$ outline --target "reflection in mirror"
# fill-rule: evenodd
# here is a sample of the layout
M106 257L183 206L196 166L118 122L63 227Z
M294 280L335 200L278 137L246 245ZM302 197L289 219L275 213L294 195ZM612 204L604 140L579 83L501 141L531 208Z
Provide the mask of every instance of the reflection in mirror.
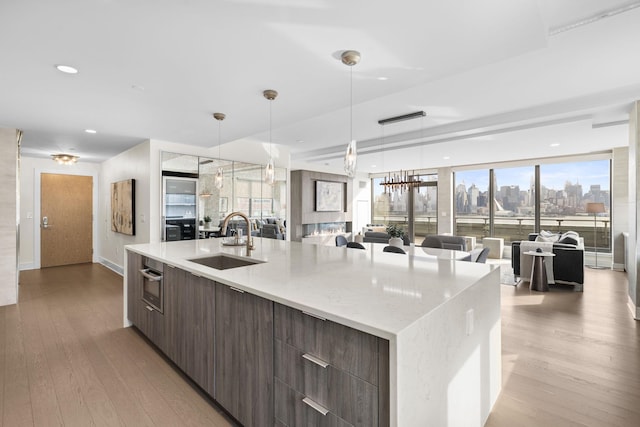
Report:
M287 190L287 169L275 167L275 182L271 185L264 182L262 165L172 153L162 152L162 175L197 178L197 216L198 232L196 238L218 237L218 228L223 219L231 212L239 211L247 215L251 220L251 235L262 237L262 225L268 224L271 231L275 226L274 238L284 238L286 231L285 227ZM221 188L217 186L215 180L219 168L223 170L223 184ZM186 238L183 234L169 240L182 240ZM162 226L164 231L164 220Z
M229 211L229 200L232 191L233 161L204 158L200 158L199 165L199 186L200 190L199 197L199 219L203 221L205 226L217 226ZM223 172L223 184L222 188L218 188L215 184L215 174L220 167ZM204 221L209 218L211 221Z
M191 174L198 174L198 156L187 155L176 153L162 152L162 172L171 172Z

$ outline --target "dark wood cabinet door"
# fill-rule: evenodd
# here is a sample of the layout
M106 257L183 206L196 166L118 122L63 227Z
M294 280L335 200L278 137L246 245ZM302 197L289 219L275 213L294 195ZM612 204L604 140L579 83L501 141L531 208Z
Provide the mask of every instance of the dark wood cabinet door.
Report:
M274 426L273 404L273 303L263 298L237 290L219 282L216 286L216 313L215 328L216 334L215 357L215 399L233 416L245 426Z
M142 293L142 276L139 271L142 267L142 256L131 251L127 251L127 314L128 318L133 324L137 326L139 322L138 316L139 303Z
M152 342L166 354L165 316L154 309L142 300L143 290L143 277L140 272L143 267L143 256L127 250L127 303L128 317L137 328Z
M165 307L170 311L165 313L166 320L167 350L166 354L193 380L208 393L213 396L214 386L213 372L214 360L213 348L214 344L215 282L192 274L180 269L170 267L165 269Z

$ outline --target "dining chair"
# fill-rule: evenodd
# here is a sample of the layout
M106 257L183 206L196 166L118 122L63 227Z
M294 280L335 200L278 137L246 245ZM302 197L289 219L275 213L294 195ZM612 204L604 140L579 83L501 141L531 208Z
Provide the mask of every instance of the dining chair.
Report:
M364 249L362 250L366 249L361 243L357 242L347 242L346 247L349 248Z
M336 246L341 247L346 246L348 242L345 236L341 235L337 235L335 238L335 240Z
M385 248L384 246L383 252L388 252L401 254L405 254L407 253L403 249L396 246L386 246Z

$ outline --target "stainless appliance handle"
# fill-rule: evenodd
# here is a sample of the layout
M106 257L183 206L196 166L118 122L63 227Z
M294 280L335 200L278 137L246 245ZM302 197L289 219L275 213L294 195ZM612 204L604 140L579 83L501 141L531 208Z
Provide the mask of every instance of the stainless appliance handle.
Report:
M149 274L150 269L146 268L148 269L143 269L139 270L142 275L146 278L151 281L160 281L163 279L163 275L155 275Z

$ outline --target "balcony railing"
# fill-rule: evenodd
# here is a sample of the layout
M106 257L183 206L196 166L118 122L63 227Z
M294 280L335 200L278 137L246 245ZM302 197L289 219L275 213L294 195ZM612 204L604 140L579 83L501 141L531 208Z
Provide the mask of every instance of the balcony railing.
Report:
M554 232L561 233L568 231L576 231L584 240L585 249L592 250L597 246L599 252L610 252L610 238L609 217L596 217L596 233L594 237L594 217L578 216L568 216L566 217L541 217L541 229ZM527 240L528 234L534 232L534 219L530 217L495 217L494 222L494 230L493 237L503 237L506 245L514 241ZM457 235L474 236L480 241L483 237L490 237L489 216L460 215L455 218L456 225L455 230Z

